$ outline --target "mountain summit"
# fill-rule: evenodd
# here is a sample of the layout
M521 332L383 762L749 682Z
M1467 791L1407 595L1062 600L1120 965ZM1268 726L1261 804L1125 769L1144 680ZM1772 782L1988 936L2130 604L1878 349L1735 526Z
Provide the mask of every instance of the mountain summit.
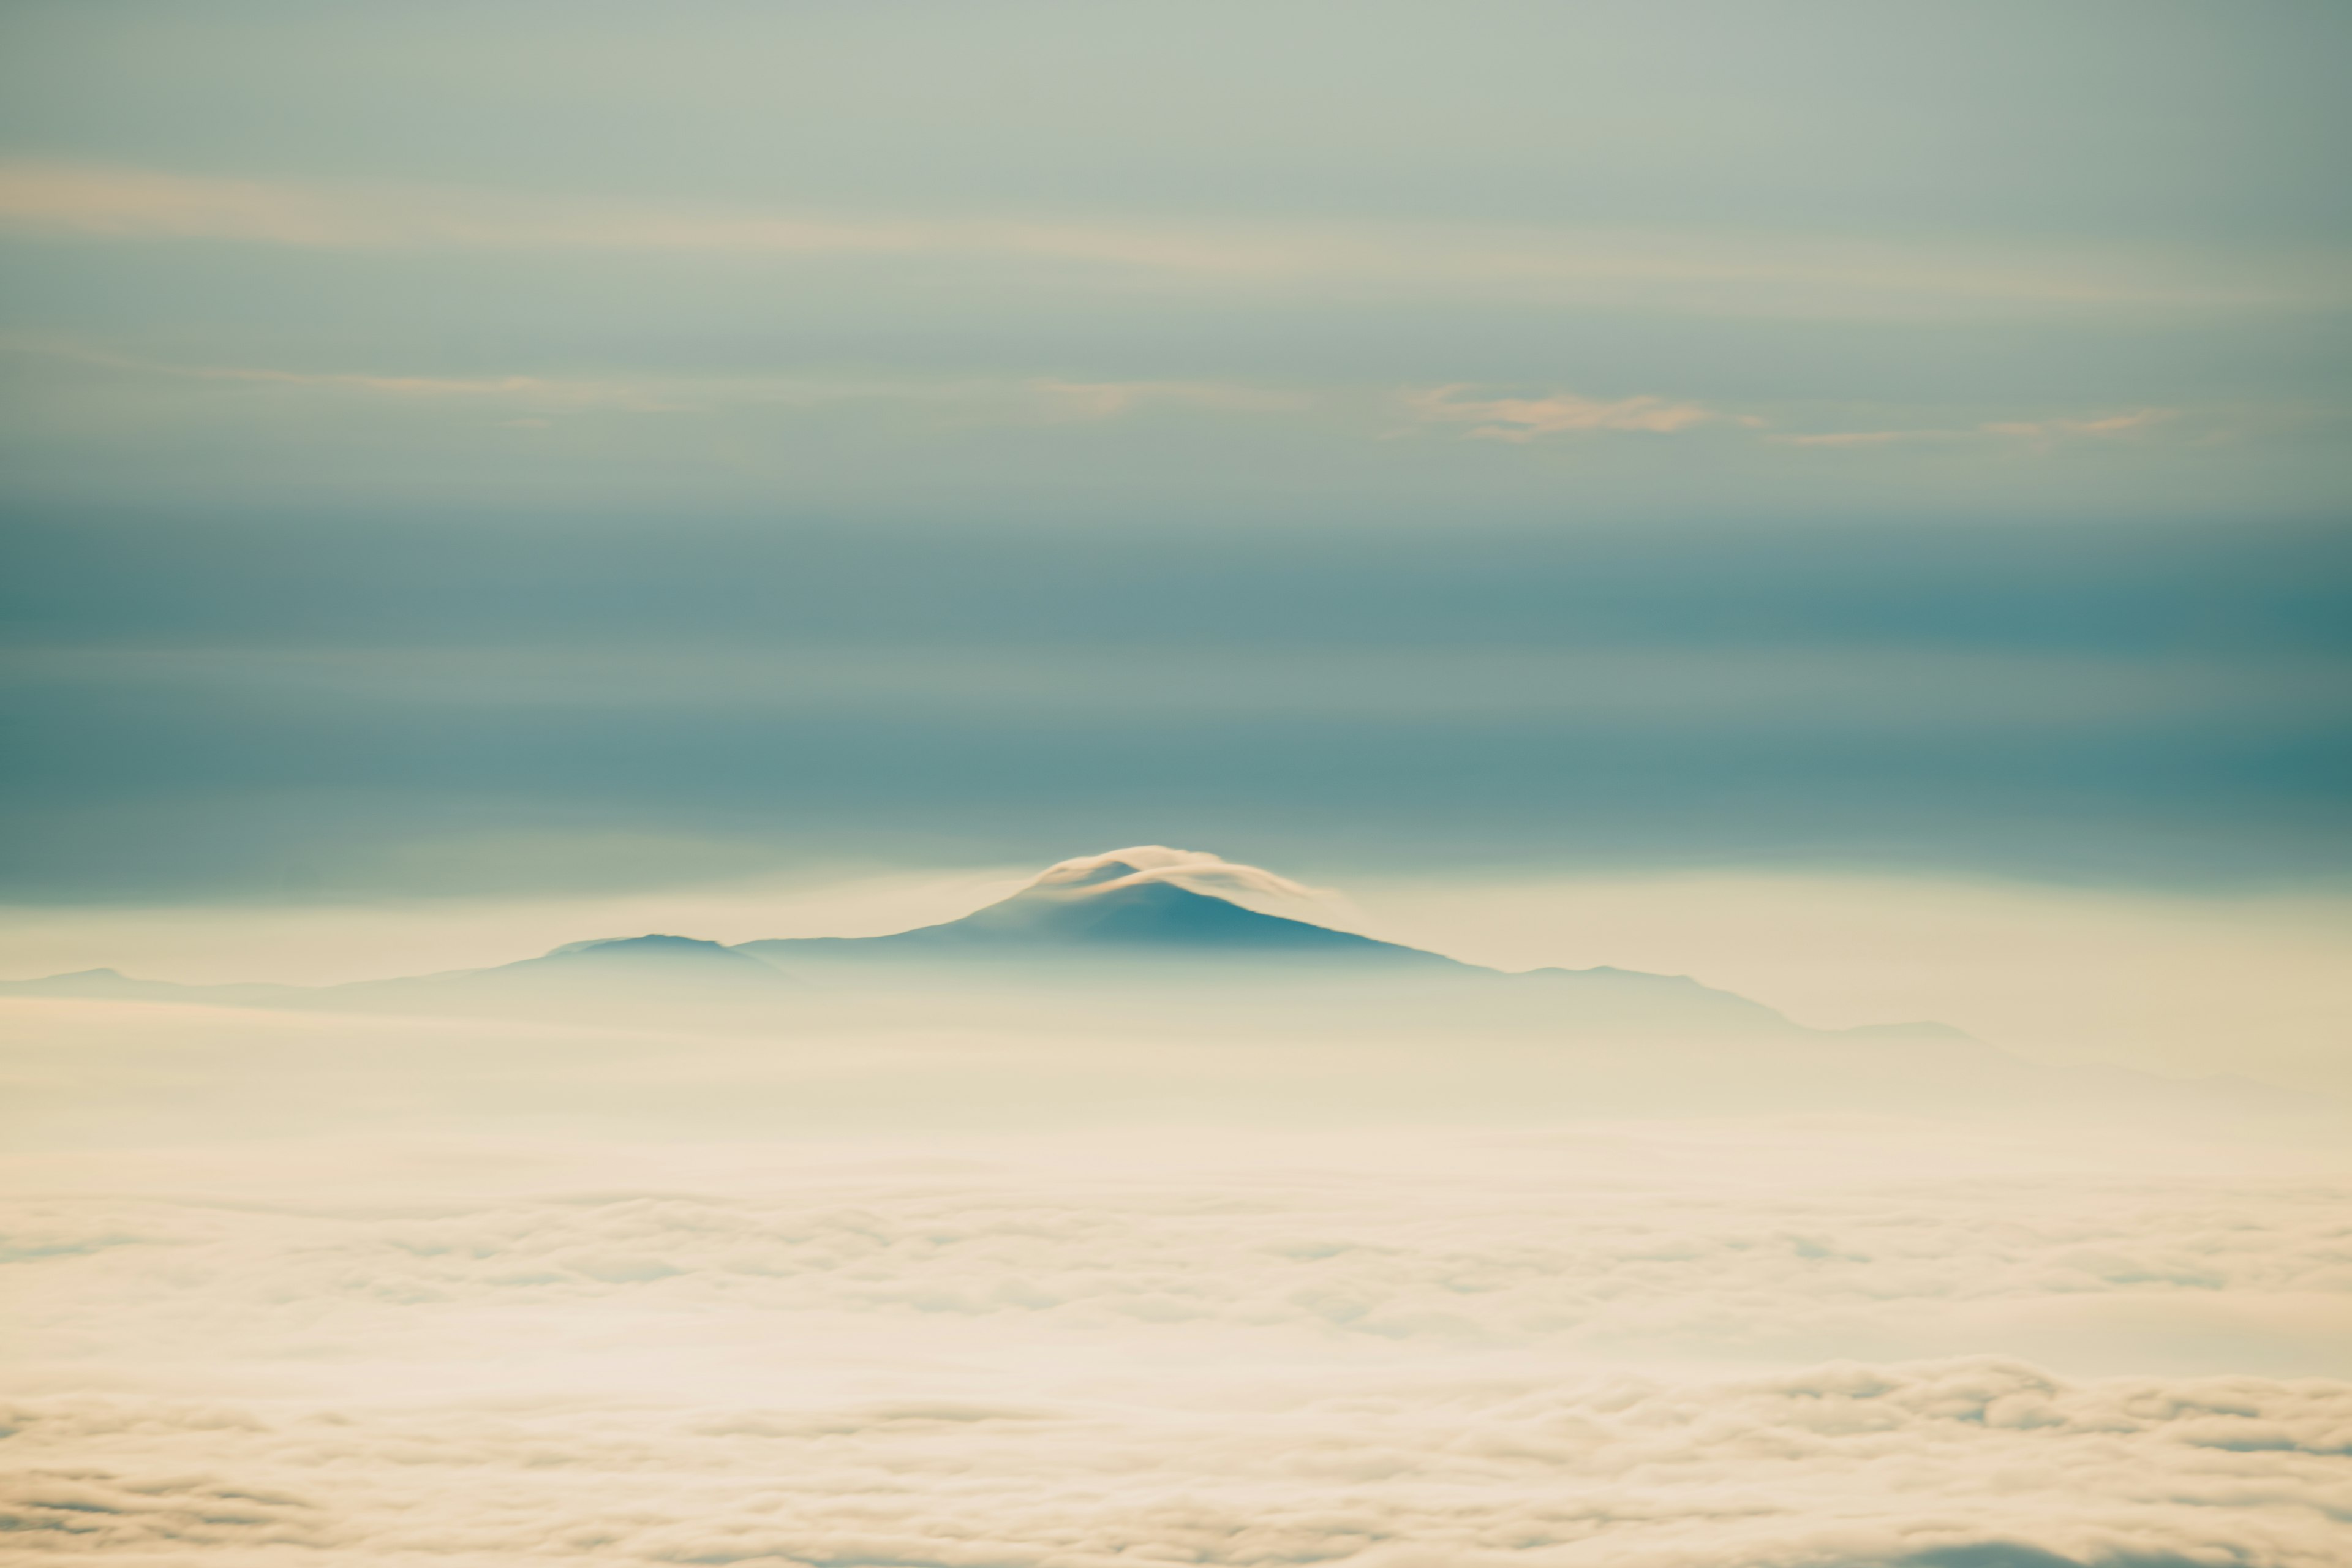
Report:
M1260 912L1182 884L1186 879L1223 879L1228 886L1251 887L1247 876L1272 877L1200 856L1190 862L1150 863L1182 853L1152 848L1066 861L1051 868L1017 894L951 921L878 937L766 940L744 943L738 949L784 965L806 958L916 960L969 957L1274 958L1456 966L1440 955L1304 921Z

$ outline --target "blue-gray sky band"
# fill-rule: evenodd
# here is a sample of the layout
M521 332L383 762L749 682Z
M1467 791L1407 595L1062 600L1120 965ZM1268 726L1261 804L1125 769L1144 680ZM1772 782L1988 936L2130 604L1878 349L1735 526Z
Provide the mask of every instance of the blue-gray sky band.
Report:
M836 859L1031 859L1154 839L1338 875L1349 864L1875 866L2159 886L2338 879L2345 870L2352 214L2332 164L2352 133L2337 79L2352 15L2332 5L1806 4L1134 6L19 5L0 26L0 497L9 888L31 900L531 891Z

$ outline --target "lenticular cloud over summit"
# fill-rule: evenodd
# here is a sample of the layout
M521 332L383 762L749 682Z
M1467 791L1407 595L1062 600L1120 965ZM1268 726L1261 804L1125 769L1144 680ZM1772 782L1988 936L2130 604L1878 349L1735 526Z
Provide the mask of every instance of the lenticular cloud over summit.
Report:
M1131 886L1160 880L1204 893L1254 895L1276 899L1313 900L1315 893L1301 884L1261 868L1228 861L1214 854L1155 846L1140 846L1061 861L1040 874L1034 885L1042 888L1082 885L1103 888ZM1106 879L1098 874L1116 869L1118 875Z

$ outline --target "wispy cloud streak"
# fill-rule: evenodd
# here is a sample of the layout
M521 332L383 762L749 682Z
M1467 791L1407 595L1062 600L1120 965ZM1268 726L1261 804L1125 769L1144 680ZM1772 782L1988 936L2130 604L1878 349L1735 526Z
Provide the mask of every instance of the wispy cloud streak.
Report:
M2179 410L2149 408L2125 414L2085 417L2058 417L2030 421L1993 421L1965 428L1932 428L1776 434L1765 438L1784 445L1828 448L1880 447L1906 444L1972 441L1989 437L2027 441L2043 448L2063 440L2124 436L2140 432L2178 417Z
M792 258L940 258L1085 268L1242 284L1475 291L1506 299L1644 300L1705 312L1864 315L1920 310L2104 306L2227 307L2341 304L2346 290L2321 273L2271 274L2137 256L1961 252L1954 247L1585 228L1370 226L834 216L579 202L483 190L196 176L156 170L20 160L0 163L0 224L30 234L131 241L207 240L337 249L546 249L713 253Z
M436 375L257 365L173 363L73 342L47 340L0 343L0 352L164 380L429 403L497 405L543 412L604 410L646 413L679 413L741 405L810 406L844 402L895 402L991 409L1006 419L1049 424L1103 422L1157 408L1188 408L1229 414L1287 414L1314 407L1313 396L1293 390L1233 382L1162 380L1082 381L1050 377L846 374L820 369L733 374L644 371L605 375L519 374Z
M1547 436L1599 432L1675 433L1727 417L1717 411L1694 403L1677 402L1656 395L1640 395L1611 400L1593 399L1559 391L1538 396L1471 397L1469 385L1456 384L1408 392L1402 399L1411 416L1428 423L1469 425L1468 437L1523 443Z

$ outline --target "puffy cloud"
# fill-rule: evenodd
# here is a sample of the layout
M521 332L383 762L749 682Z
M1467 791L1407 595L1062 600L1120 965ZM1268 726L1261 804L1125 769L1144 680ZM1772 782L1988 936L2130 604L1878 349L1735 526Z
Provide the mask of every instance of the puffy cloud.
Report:
M2325 1568L2339 1562L2352 1386L2247 1380L2069 1382L2015 1361L1967 1359L1877 1367L1842 1363L1770 1377L1674 1382L1615 1375L1363 1379L1351 1387L1268 1387L1243 1408L1218 1410L1171 1377L1151 1398L1053 1398L1008 1406L935 1398L789 1406L603 1401L341 1406L260 1400L231 1411L179 1400L76 1395L17 1399L7 1410L22 1468L1 1492L19 1557L169 1555L178 1562L389 1560L932 1564L1333 1562L1517 1563L1654 1568L1884 1568L1889 1564L2233 1564Z
M462 1202L387 1219L108 1198L53 1199L7 1215L21 1277L49 1281L17 1314L26 1343L66 1343L104 1328L122 1344L227 1353L223 1321L252 1353L331 1327L338 1342L450 1344L482 1329L477 1310L551 1315L650 1310L761 1322L810 1314L831 1320L993 1319L1002 1334L1116 1334L1159 1323L1324 1354L1393 1346L1540 1347L1558 1354L1813 1359L1849 1346L1908 1356L2003 1339L2013 1346L2062 1346L2075 1321L2181 1364L2229 1364L2267 1322L2277 1354L2351 1365L2352 1340L2337 1320L2352 1280L2341 1184L2180 1182L2050 1196L2002 1179L1732 1193L1753 1171L1681 1180L1564 1167L1549 1179L1457 1176L1432 1191L1426 1170L1137 1175L1081 1166L1076 1175L1016 1177L988 1167L961 1182L824 1181L795 1192L620 1192L583 1197ZM540 1323L508 1349L544 1342Z

